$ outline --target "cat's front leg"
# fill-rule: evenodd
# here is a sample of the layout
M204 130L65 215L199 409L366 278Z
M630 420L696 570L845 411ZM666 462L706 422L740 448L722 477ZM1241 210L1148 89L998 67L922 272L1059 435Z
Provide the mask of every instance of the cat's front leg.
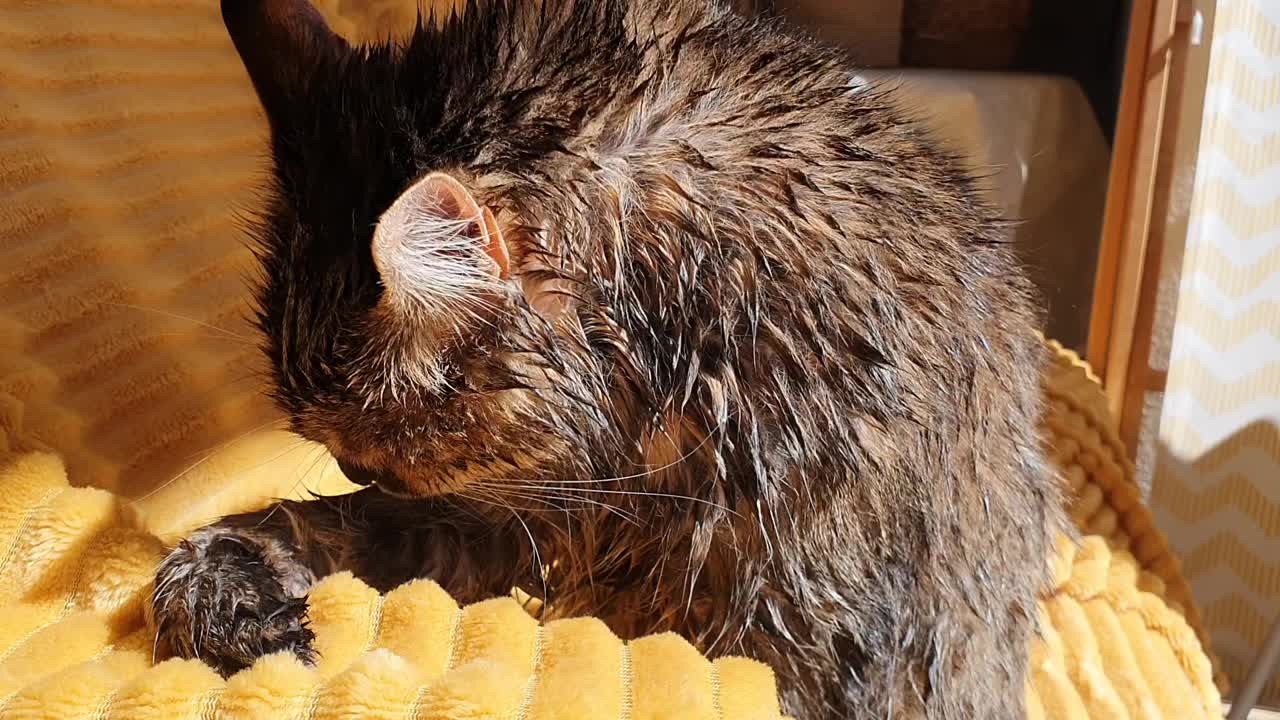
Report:
M313 635L307 626L307 595L315 580L346 569L381 591L419 576L435 579L460 601L469 602L509 591L518 581L514 559L521 555L516 537L442 502L397 500L370 489L350 495L303 502L284 501L258 512L233 516L196 531L171 551L158 568L151 609L159 641L174 655L200 659L226 676L244 668L263 655L287 650L306 662L314 662Z

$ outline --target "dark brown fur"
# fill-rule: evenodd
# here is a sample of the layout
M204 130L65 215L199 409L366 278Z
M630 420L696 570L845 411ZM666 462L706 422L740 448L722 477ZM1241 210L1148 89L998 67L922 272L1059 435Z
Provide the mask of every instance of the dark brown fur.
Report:
M348 49L296 2L224 0L224 12L272 122L275 177L258 234L264 266L260 316L279 400L301 435L326 444L355 477L378 485L347 497L287 503L204 528L175 550L160 569L154 607L162 637L174 651L231 672L276 649L311 657L303 599L313 579L344 568L383 590L414 577L432 577L465 603L520 587L548 598L555 616L596 614L625 636L674 629L711 655L744 654L769 662L779 674L785 709L798 718L1020 718L1036 596L1046 581L1050 537L1064 526L1057 485L1041 456L1037 431L1041 353L1032 292L997 222L963 169L875 88L853 88L841 54L764 22L745 20L696 0L644 5L623 0L483 4L433 30L428 21L405 48ZM505 224L516 279L473 314L443 305L411 321L386 312L368 244L379 215L415 177L448 170Z

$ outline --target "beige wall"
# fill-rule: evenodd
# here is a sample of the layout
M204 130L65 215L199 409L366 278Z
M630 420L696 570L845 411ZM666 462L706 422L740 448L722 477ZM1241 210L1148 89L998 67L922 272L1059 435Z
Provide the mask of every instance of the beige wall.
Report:
M1280 3L1275 0L1221 0L1217 6L1199 153L1169 361L1168 385L1161 414L1151 501L1155 514L1181 556L1224 666L1235 682L1240 682L1271 622L1280 615ZM1280 705L1280 682L1272 682L1263 701Z

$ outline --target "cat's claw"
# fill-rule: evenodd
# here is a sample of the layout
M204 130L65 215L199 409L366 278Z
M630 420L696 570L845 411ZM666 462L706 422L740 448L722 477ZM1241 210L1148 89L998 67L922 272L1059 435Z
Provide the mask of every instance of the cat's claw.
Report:
M308 627L306 589L310 582L299 582L301 575L309 580L311 574L303 568L281 567L281 557L255 540L217 527L204 529L177 546L160 564L151 603L158 644L175 656L200 659L225 677L251 665L259 657L278 652L289 652L308 664L315 663L314 634Z

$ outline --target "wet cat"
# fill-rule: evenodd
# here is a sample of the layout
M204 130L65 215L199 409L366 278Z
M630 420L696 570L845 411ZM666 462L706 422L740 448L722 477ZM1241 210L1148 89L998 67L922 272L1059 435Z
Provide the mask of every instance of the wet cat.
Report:
M708 0L493 0L438 22L430 17L402 44L352 48L303 0L222 0L223 16L270 121L273 174L254 233L262 264L258 315L273 373L274 394L298 434L328 446L350 478L368 487L350 496L284 503L197 530L160 567L153 605L161 639L177 655L200 658L228 674L275 650L315 658L305 621L307 588L325 574L348 569L379 589L430 576L463 603L522 589L547 597L552 616L595 614L624 636L674 629L711 655L746 654L776 668L785 709L797 718L1019 718L1037 593L1046 584L1049 538L1065 525L1057 485L1041 454L1037 429L1042 352L1033 293L1008 244L1010 238L959 162L896 109L889 90L852 84L845 56L767 20L745 19Z

